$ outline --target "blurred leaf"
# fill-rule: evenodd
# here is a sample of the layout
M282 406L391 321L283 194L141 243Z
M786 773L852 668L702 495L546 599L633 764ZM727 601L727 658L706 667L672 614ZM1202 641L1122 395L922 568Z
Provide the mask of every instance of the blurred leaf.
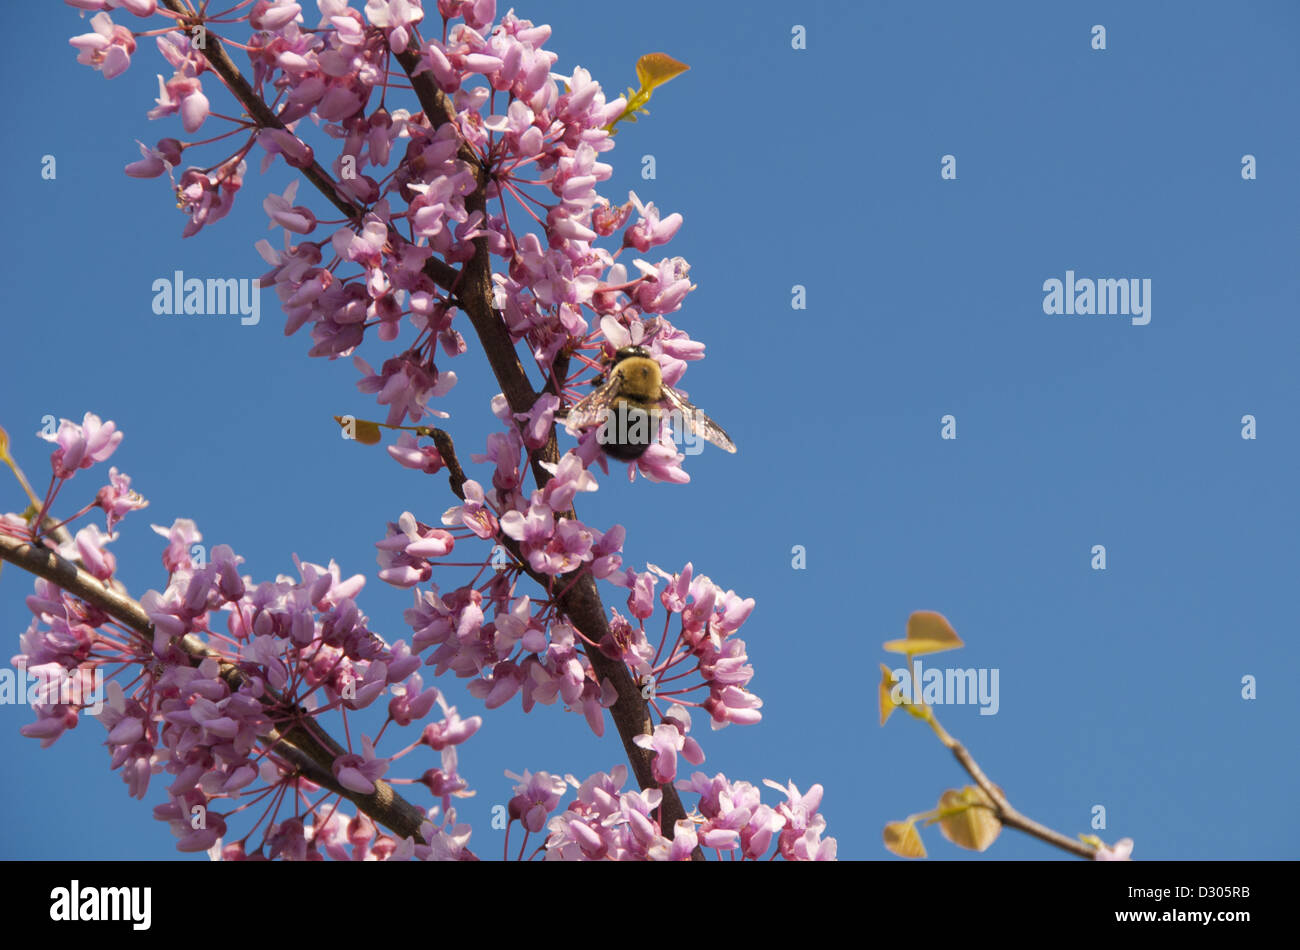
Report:
M334 416L335 421L344 429L345 436L366 445L378 444L381 440L380 424L371 421Z
M917 829L912 821L890 823L885 826L883 836L885 847L891 852L901 857L916 858L926 857L926 852Z
M649 92L691 68L688 65L680 62L663 53L651 53L642 56L637 62L636 71L642 90Z
M951 789L945 792L940 800L939 810L950 813L939 820L940 830L948 840L960 847L981 852L987 849L999 835L1002 827L1000 821L994 815L992 802L982 790L974 786L968 786L959 791Z
M879 686L880 724L884 725L889 717L902 703L896 703L893 698L893 688L899 681L894 677L891 669L882 662L881 667L883 676Z
M645 106L655 88L688 70L689 66L676 60L664 53L650 53L642 56L637 62L636 71L640 85L640 89L634 90L629 87L627 91L627 104L621 113L603 128L615 135L615 126L621 121L636 122L637 113L649 113Z
M902 653L912 656L940 652L965 646L944 616L934 611L916 611L908 619L906 639L888 641L882 645L886 651Z

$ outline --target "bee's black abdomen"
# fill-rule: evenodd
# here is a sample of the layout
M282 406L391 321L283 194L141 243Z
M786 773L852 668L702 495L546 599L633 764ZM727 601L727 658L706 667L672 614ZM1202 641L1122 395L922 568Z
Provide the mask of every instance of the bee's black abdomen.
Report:
M633 461L641 457L650 446L659 440L660 421L658 411L649 411L620 401L607 414L597 435L598 442L609 456L622 461Z
M648 450L649 444L625 444L601 442L601 447L607 455L618 460L630 462L638 459Z

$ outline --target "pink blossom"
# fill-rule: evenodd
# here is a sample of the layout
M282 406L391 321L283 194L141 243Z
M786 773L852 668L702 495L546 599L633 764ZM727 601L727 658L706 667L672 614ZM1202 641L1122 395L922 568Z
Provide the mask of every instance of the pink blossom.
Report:
M693 859L693 852L699 842L694 823L687 819L679 819L674 826L674 836L670 842L662 837L647 850L647 855L651 860L664 861L689 861Z
M426 474L433 474L444 468L444 461L434 444L420 445L415 435L405 431L399 437L396 443L387 447L388 454L401 465L406 468L422 471Z
M482 488L476 481L467 480L462 489L465 497L462 505L449 508L441 518L444 525L463 525L483 540L494 537L500 527L494 514L485 504Z
M522 546L526 552L531 566L540 573L557 575L575 571L585 562L591 560L595 537L593 531L580 521L573 519L561 518L544 546L527 543Z
M547 817L558 805L560 799L567 787L565 779L545 772L532 773L525 769L523 776L505 773L516 780L515 794L508 803L508 811L512 820L519 820L529 832L539 832L545 825Z
M430 364L407 355L385 360L380 374L375 374L368 363L359 357L354 358L354 366L365 375L357 385L361 392L378 394L376 400L379 404L390 406L385 421L387 425L401 425L408 416L412 422L417 422L428 412L445 417L446 413L429 410L426 403L431 399L445 394L454 386L457 378L455 373L450 371L440 372Z
M151 526L156 533L169 539L169 544L163 554L163 565L171 573L179 568L189 566L193 546L203 539L192 519L176 519L170 529L155 525Z
M301 5L293 0L257 0L249 14L249 24L255 30L278 31L296 21L301 21Z
M94 32L80 35L69 40L70 44L79 50L77 61L101 71L106 79L111 79L121 74L129 67L131 56L135 52L136 43L131 31L125 27L114 25L108 13L100 12L90 19Z
M363 750L361 755L349 754L338 757L333 764L333 771L339 782L348 789L364 794L372 794L375 790L374 781L384 775L388 767L388 760L376 757L371 739L363 736Z
M1094 860L1101 861L1118 861L1131 860L1131 855L1134 845L1133 838L1125 838L1120 840L1112 847L1099 847L1094 856Z
M137 141L143 158L126 166L124 170L128 176L139 178L150 178L159 176L175 167L179 164L183 146L175 138L165 138L160 140L157 146L152 148Z
M148 17L157 11L157 0L64 0L71 6L84 10L105 10L119 8L124 9L138 17Z
M55 434L37 433L41 437L60 446L50 455L55 477L62 479L71 478L77 470L87 468L110 457L122 440L123 435L112 421L104 423L93 413L85 413L81 426L66 419L61 419L59 428Z
M599 487L596 479L590 474L577 456L571 452L565 454L558 464L542 463L552 473L552 477L542 489L541 500L551 511L564 511L570 509L577 493L596 491Z
M623 243L625 247L632 247L643 253L652 247L668 243L683 223L682 215L675 213L661 220L653 203L642 204L635 192L629 192L630 202L635 205L640 216L637 222L624 233Z
M636 735L632 741L639 747L654 753L653 766L653 774L656 781L662 783L672 782L676 777L676 756L684 743L684 735L669 723L656 726L652 735Z
M460 718L455 707L447 705L439 693L438 700L444 715L440 722L428 724L422 733L420 741L435 750L440 751L450 746L458 745L466 741L475 734L482 724L482 717L474 716L467 719Z
M316 228L316 218L309 208L291 205L299 182L295 180L287 186L283 195L268 195L263 202L263 207L271 221L271 227L279 225L289 232L299 234L307 234Z
M396 523L388 524L389 535L375 545L380 551L378 558L381 569L379 576L384 581L400 587L409 587L428 579L432 572L430 560L447 556L454 547L454 539L448 531L419 523L410 512L404 512Z
M622 525L616 525L603 534L595 531L596 541L591 550L590 568L592 575L598 579L605 579L620 569L622 562L621 551L624 543L626 532Z
M109 471L110 483L100 489L96 496L95 504L107 513L106 529L111 533L115 525L128 513L148 506L148 502L137 492L130 490L131 478L119 473L116 467L111 467Z
M681 257L663 259L657 266L638 259L633 262L643 275L642 281L637 286L636 301L645 313L670 313L679 309L686 294L696 288L688 280L689 266Z
M70 560L81 561L86 570L101 581L109 579L116 572L116 559L104 546L118 538L116 534L105 534L95 525L91 524L77 531L72 541L65 545L60 545L60 553Z
M202 91L201 82L197 77L178 74L170 80L164 81L161 75L158 76L159 90L155 108L149 111L149 118L154 119L178 113L182 119L182 125L186 132L195 132L201 127L209 112L209 103Z
M500 523L502 532L508 537L520 542L526 552L544 545L548 542L555 530L554 515L550 507L538 499L529 504L525 511L512 510L503 514ZM447 523L446 516L443 523Z
M245 164L242 160L234 164L221 165L213 175L196 168L185 169L177 189L178 201L181 208L190 219L182 232L183 237L193 236L206 226L223 218L231 209L235 196L241 187Z
M715 729L730 723L744 725L752 725L762 720L758 711L762 704L762 700L753 694L736 686L726 686L712 691L710 697L704 702L703 707L712 716Z
M405 51L411 38L410 27L420 22L424 16L424 12L419 3L411 0L367 0L365 8L366 16L370 23L384 30L394 52L399 54Z
M634 465L628 465L629 481L633 480L637 469L652 482L668 482L676 484L684 484L690 481L689 475L680 467L685 458L683 454L679 453L671 440L663 440L653 444L639 457Z
M630 587L627 604L629 611L633 616L643 620L651 616L654 611L654 587L657 582L653 574L647 572L638 574L628 569L626 586Z

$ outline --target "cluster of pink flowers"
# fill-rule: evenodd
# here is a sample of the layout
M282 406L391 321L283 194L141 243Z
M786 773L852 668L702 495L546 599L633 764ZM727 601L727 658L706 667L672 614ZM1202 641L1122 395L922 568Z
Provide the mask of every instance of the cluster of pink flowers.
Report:
M300 576L255 585L238 571L243 559L221 544L207 557L195 524L182 519L156 531L167 540L161 556L170 583L139 598L154 630L151 641L117 627L110 617L41 579L27 603L35 618L12 662L40 678L42 689L33 705L37 719L21 731L49 746L78 721L104 670L140 669L129 690L110 678L99 716L111 758L133 797L143 798L154 775L166 772L168 801L154 816L169 823L182 851L206 850L224 858L338 856L345 837L352 857L457 857L464 854L470 830L457 822L451 799L468 791L457 771L456 747L478 731L480 717L462 718L416 671L423 662L476 679L469 690L494 709L522 690L524 710L561 699L601 733L604 708L614 700L596 681L573 628L513 589L504 573L494 573L482 591L467 585L445 599L424 592L407 616L416 632L411 643L387 644L368 628L355 600L365 582L361 575L343 579L337 567L298 562ZM675 859L690 855L695 845L760 858L779 831L778 852L788 858L833 858L835 842L819 838L825 821L816 814L819 786L802 798L791 785L788 802L775 811L760 804L752 786L697 774L678 786L701 794L700 813L667 838L650 817L662 798L659 790L621 793L624 769L581 782L538 775L523 779L509 808L529 832L539 831L571 783L579 792L567 811L549 821L548 857ZM379 757L369 737L333 762L334 776L345 789L368 794L399 756L425 744L442 759L419 778L441 802L429 811L424 840L397 840L358 815L344 836L336 808L307 823L300 817L272 823L255 848L242 838L229 842L227 819L242 796L263 797L269 789L289 786L304 804L320 788L294 772L264 741L269 730L313 723L327 711L363 709L389 697L387 721L402 728L423 721L437 703L443 718L424 726L419 740L396 757ZM692 657L711 695L701 704L717 726L757 721L759 701L743 688L752 674L736 631L754 607L688 568L676 576L657 570L610 575L628 588L627 607L638 627L615 612L610 638L597 646L647 680ZM112 456L123 434L89 413L81 425L63 419L51 457L53 497L77 472ZM674 703L652 733L636 743L653 753L654 778L663 784L677 781L677 755L698 766L704 758L685 705ZM117 566L106 546L118 537L88 524L59 551L111 585ZM404 517L397 528L409 561L450 552L451 534ZM115 468L94 502L113 524L148 504ZM653 654L643 625L653 614L656 573L668 582L658 602L680 621L675 643L665 659ZM443 521L489 537L503 529L468 482L466 504L449 510ZM10 535L32 534L18 515L8 514L0 528ZM577 468L557 466L555 502ZM193 635L208 652L200 661L180 645ZM212 622L225 614L224 633Z
M105 717L114 759L135 795L162 769L176 776L159 817L172 822L183 845L240 857L244 845L223 845L217 817L198 835L185 820L195 806L281 780L285 769L255 741L268 724L262 689L317 702L312 712L362 708L391 693L389 719L404 726L442 703L444 719L421 740L444 758L421 779L442 801L425 841L388 841L365 824L343 831L334 815L319 816L313 827L279 824L271 852L291 858L350 842L367 856L456 856L466 847L449 798L464 791L453 748L475 730L414 673L421 662L471 680L469 691L493 709L519 694L525 710L560 700L600 734L613 687L595 677L586 652L597 649L626 663L658 710L657 685L673 675L672 705L642 745L653 752L655 779L675 782L679 753L694 765L704 760L690 730L689 705L703 708L717 728L761 719L744 642L735 635L755 605L685 567L679 574L623 567L624 528L596 529L571 514L576 495L595 490L608 462L591 429L553 466L545 486L525 492L529 453L548 442L564 401L621 346L645 346L672 387L705 347L668 321L694 287L681 257L620 260L624 248L643 255L671 240L683 222L635 196L615 205L596 191L613 170L598 158L615 147L610 129L628 103L607 97L585 69L554 75L548 28L496 10L495 0L437 0L435 20L430 0L368 0L360 11L344 0L317 0L321 18L309 27L299 2L258 0L246 9L248 81L285 127L249 129L231 154L182 168L190 143L165 136L126 169L132 177L171 177L191 235L227 214L240 190L251 151L329 180L334 204L354 208L353 220L309 241L323 226L292 185L262 205L284 244L257 243L286 315L286 334L309 327L312 356L349 357L392 427L444 415L434 403L457 382L445 363L464 354L465 301L434 278L436 263L457 267L471 260L481 239L501 266L493 274L492 303L514 343L524 342L551 390L519 414L499 395L491 408L502 424L472 461L492 466L490 489L471 479L437 527L403 512L378 545L381 580L415 591L411 642L388 645L368 630L354 600L361 579L341 580L337 568L300 564L301 580L250 585L225 546L200 564L188 553L198 533L183 521L167 531L169 585L142 599L156 630L153 644L112 641L150 673L114 694ZM667 839L650 817L660 792L619 792L624 777L618 770L583 782L569 811L551 821L548 857L682 857L700 845L756 858L778 831L784 857L833 857L815 802L765 809L751 786L697 776L686 786L708 784L711 804ZM189 24L157 35L157 48L172 68L149 118L176 117L191 134L212 120L204 84L221 78L204 57L217 24ZM93 14L90 33L73 39L80 60L112 79L129 65L138 37L110 15L176 16L156 0L67 0ZM23 651L73 672L89 660L68 639L71 628L100 645L102 618L73 617L77 603L47 588ZM577 571L626 589L629 619L614 611L605 642L593 643L560 616L556 602ZM395 108L391 78L402 75L397 55L417 58L411 79L445 93L450 113ZM664 431L660 440L627 468L628 477L683 484L682 456ZM389 766L367 741L335 764L336 779L347 789L364 792ZM459 586L434 584L435 567L458 545L477 544L484 555L478 573ZM435 448L406 432L388 451L403 466L433 474L446 464ZM233 690L216 658L192 666L175 638L195 634L244 675ZM103 535L80 532L78 557L106 578L113 574ZM100 498L112 528L127 510L130 485L115 473ZM385 344L415 334L376 369L354 353L370 330ZM665 620L657 648L645 632L660 579ZM559 798L522 807L517 816L534 832ZM83 426L84 458L100 461L107 433ZM73 444L56 464L56 480L85 463ZM525 572L548 581L538 599L516 589ZM56 737L58 714L39 712L37 734ZM217 611L228 613L228 634L214 635L207 621Z
M512 822L518 820L527 833L548 830L544 847L547 860L690 860L697 845L737 860L761 860L773 849L786 860L833 860L836 855L836 840L821 837L827 822L818 812L823 789L817 784L802 796L792 782L785 788L771 782L764 783L787 796L775 809L761 802L759 790L747 782L729 782L723 774L711 778L697 772L677 787L700 795L700 819L678 821L671 839L665 836L651 814L663 799L660 790L622 791L628 771L620 765L608 773L597 773L580 782L572 776L560 777L542 773L520 776L508 809ZM570 784L578 791L569 806L549 819Z
M551 71L557 56L542 47L551 31L507 13L493 29L494 2L440 2L444 38L415 38L426 13L417 2L369 0L362 14L341 0L320 0L321 20L309 31L299 3L257 2L248 15L255 32L248 45L253 90L283 104L276 115L287 129L259 129L228 157L178 171L187 144L166 136L126 170L137 178L170 174L189 219L186 237L226 215L243 183L247 154L255 147L264 151L263 169L277 156L296 169L313 165L317 151L295 131L308 116L339 144L329 166L336 193L365 211L361 226L344 225L320 240L292 243L319 228L312 209L294 203L297 185L263 202L269 218L286 235L282 250L260 241L259 249L272 268L262 280L274 286L286 312L286 333L310 326L313 356L349 357L372 328L384 342L397 339L404 318L416 330L418 339L375 371L358 357L362 392L378 393L392 426L433 413L427 404L454 386L455 375L437 366L437 349L452 359L467 349L455 324L461 308L454 292L440 288L424 269L431 257L454 265L472 258L477 237L508 265L495 275L495 303L515 341L525 340L544 371L561 351L578 354L573 374L558 383L571 388L601 355L631 342L647 346L661 363L668 386L680 380L687 361L702 359L704 347L667 321L692 289L687 262L675 257L626 264L618 261L624 247L644 253L671 240L683 221L629 195L627 202L614 206L595 189L613 170L597 156L615 145L607 128L627 105L622 97L609 101L587 72L577 67L559 88ZM149 117L179 115L186 132L196 131L210 116L201 81L210 77L199 41L178 30L157 37L158 49L174 69ZM419 70L453 99L455 120L435 125L426 113L388 108L383 92L391 72L390 51L419 50ZM135 40L105 12L118 7L140 17L164 12L155 3L78 0L77 6L101 11L91 20L96 32L74 39L84 61L114 76L126 66L108 67L116 37ZM685 482L681 456L667 437L630 468L658 481ZM487 212L466 208L482 174L486 179ZM607 463L590 437L578 454L585 465ZM506 199L518 203L513 222L534 222L541 232L515 232ZM613 252L596 242L625 228ZM536 428L554 421L536 412Z
M170 581L162 592L148 591L139 601L153 627L152 641L121 627L107 615L40 578L27 604L34 617L12 662L41 684L33 705L37 719L21 731L48 746L78 723L82 710L98 706L113 769L119 769L132 797L143 799L154 775L168 774L168 803L155 809L155 817L170 823L181 851L216 850L228 857L244 852L245 841L222 844L228 830L223 802L233 809L242 795L260 799L270 789L287 786L314 812L309 796L320 791L267 746L266 734L312 724L330 710L359 710L388 697L388 721L403 727L426 718L437 703L443 719L426 727L419 742L440 753L441 762L421 779L442 802L430 811L425 840L398 842L374 831L351 842L372 852L424 856L448 851L450 837L467 838L467 829L457 827L450 801L468 787L456 771L455 747L475 734L480 718L463 719L417 672L421 661L400 641L390 646L370 630L354 599L366 582L361 574L344 579L337 567L298 562L300 581L282 577L256 586L237 569L242 560L226 544L213 547L209 560L195 524L183 519L156 531L168 540L161 557ZM63 419L50 460L56 490L79 471L112 455L123 434L89 413L81 425ZM117 564L106 546L117 537L88 524L59 550L103 583L113 584ZM363 737L360 753L341 754L333 763L334 778L351 792L372 793L392 760L376 756L371 739ZM329 825L314 827L295 817L288 829L274 823L256 852L263 856L296 853ZM94 503L114 522L148 504L115 469ZM14 536L32 535L17 515L6 515L0 529ZM139 669L127 688L103 671ZM208 652L201 660L181 647L191 634ZM225 615L224 633L213 623Z
M594 488L594 479L571 452L555 467L553 477L526 501L511 485L518 485L520 438L516 430L501 437L492 458L496 462L495 487L486 493L475 480L464 483L465 503L448 509L441 520L450 530L422 524L406 511L378 544L381 580L408 588L431 580L436 560L451 553L459 537L515 541L520 555L534 572L554 578L582 569L628 590L627 605L632 621L614 611L608 641L587 644L623 661L639 678L661 680L679 664L693 663L710 695L700 704L717 725L758 723L762 701L746 688L753 674L743 641L735 635L753 610L754 601L721 589L689 566L674 576L656 567L641 573L621 567L622 526L603 533L554 512L568 508L577 492ZM581 708L598 735L603 733L601 710L612 698L596 684L586 658L577 650L579 634L567 623L555 621L554 602L517 594L511 581L518 570L508 567L480 585L476 578L444 595L434 583L406 614L416 652L435 646L428 660L440 674L450 669L462 677L478 677L469 689L495 709L521 690L524 711L562 696L567 708ZM680 622L670 647L668 621L657 652L648 641L645 623L655 612L654 590L661 578L669 582L657 601ZM676 692L685 693L694 686L679 684ZM478 575L492 568L486 561Z

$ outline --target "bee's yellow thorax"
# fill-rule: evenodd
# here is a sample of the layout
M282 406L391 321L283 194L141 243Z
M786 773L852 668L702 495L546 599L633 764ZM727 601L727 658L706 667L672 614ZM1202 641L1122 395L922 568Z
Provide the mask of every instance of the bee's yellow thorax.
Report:
M628 357L618 363L617 370L620 377L620 395L647 400L657 400L660 395L662 376L657 362L651 358L639 357Z

